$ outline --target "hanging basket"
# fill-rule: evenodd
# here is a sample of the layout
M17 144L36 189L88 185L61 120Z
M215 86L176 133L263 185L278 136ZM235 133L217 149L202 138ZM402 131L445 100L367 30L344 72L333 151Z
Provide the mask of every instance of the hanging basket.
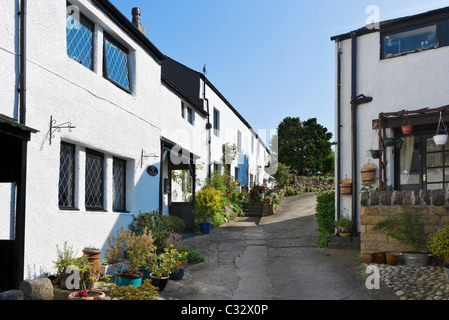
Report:
M346 180L341 181L340 186L340 193L343 195L352 195L352 180L348 179L344 179Z
M408 114L406 115L407 121L408 122L401 127L402 131L402 132L404 135L408 135L412 134L413 128L413 127L410 123L410 121L408 117Z
M436 134L433 138L434 138L434 141L437 146L442 146L446 145L448 138L448 133L446 125L444 123L442 115L442 112L440 112L440 117L438 126ZM441 134L441 127L443 127L445 132L445 134Z
M393 147L395 143L395 139L393 138L387 138L386 137L385 142L386 147Z
M370 150L371 157L374 159L380 159L382 155L382 150Z
M411 134L413 130L413 126L409 125L406 125L401 127L402 131L403 134L405 135L409 135Z
M375 183L376 179L377 168L375 164L371 163L367 163L362 167L361 171L362 183L372 184Z

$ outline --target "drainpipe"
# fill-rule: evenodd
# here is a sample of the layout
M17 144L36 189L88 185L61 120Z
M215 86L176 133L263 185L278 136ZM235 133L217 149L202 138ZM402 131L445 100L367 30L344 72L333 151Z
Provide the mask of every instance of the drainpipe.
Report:
M352 195L352 214L353 230L357 230L357 216L356 214L358 206L357 200L358 198L358 179L357 168L358 164L357 157L357 102L356 103L357 95L357 36L355 32L351 32L352 50L352 54L351 77L351 110L352 132L352 174L353 178Z
M340 37L337 40L337 46L338 50L337 57L337 163L336 178L337 184L336 188L337 192L337 201L336 205L337 209L337 220L339 220L341 216L341 191L339 185L339 181L341 181L341 151L342 147L341 130L341 71L342 73L341 66L342 46Z
M19 14L20 14L20 88L19 90L20 94L19 119L19 123L25 125L26 123L26 13L27 1L23 0L21 2L21 6Z
M203 100L206 101L207 109L207 120L206 129L208 133L207 135L207 139L208 155L208 177L210 180L211 176L211 169L212 171L211 164L211 138L212 134L211 130L212 126L210 122L210 118L209 101L206 97L206 80L204 75L203 80Z

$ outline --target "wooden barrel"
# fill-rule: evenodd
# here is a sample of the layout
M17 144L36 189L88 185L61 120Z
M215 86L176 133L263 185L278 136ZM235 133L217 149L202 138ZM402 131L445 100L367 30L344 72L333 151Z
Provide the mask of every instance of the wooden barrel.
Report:
M343 195L352 195L352 180L348 179L344 179L346 180L341 181L340 186L340 193Z
M361 170L361 174L362 182L372 184L376 182L376 180L377 168L375 164L371 163L368 163L364 165Z

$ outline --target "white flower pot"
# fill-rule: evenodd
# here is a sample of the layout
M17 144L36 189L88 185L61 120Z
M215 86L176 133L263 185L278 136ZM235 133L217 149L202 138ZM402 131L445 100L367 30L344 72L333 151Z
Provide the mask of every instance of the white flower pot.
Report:
M435 137L434 135L434 140L435 144L441 146L441 145L445 145L446 144L448 139L448 135L436 135Z

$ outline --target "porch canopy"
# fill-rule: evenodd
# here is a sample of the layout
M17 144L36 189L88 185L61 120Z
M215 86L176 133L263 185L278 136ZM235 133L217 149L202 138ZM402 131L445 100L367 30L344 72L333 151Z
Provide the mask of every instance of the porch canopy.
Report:
M396 129L406 125L418 126L438 124L441 115L444 122L449 122L449 105L437 108L426 108L415 110L403 110L395 112L385 113L380 113L378 119L373 120L373 130L378 130L379 142L379 150L386 150L386 145L385 141L387 137L386 133L386 129ZM379 190L383 190L387 180L386 173L387 161L386 152L382 152L382 156L379 160ZM398 147L395 144L395 149Z

